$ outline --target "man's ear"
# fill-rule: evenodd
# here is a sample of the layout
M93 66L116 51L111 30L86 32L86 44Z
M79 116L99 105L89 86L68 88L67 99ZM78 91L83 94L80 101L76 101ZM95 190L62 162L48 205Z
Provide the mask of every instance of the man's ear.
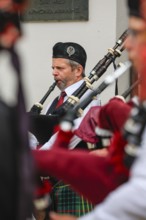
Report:
M78 65L75 71L76 76L78 76L78 77L82 75L83 71L83 67L80 65Z

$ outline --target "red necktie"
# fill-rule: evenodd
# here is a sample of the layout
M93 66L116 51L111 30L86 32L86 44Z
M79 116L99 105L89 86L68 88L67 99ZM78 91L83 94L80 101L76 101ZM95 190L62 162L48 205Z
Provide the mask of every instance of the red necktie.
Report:
M66 92L64 91L62 92L61 93L60 98L58 100L56 107L57 108L63 104L64 98L66 96Z
M62 105L64 100L65 95L66 97L66 92L64 91L62 92L61 93L61 94L59 98L55 109ZM54 133L56 133L59 129L59 125L56 125L54 128Z

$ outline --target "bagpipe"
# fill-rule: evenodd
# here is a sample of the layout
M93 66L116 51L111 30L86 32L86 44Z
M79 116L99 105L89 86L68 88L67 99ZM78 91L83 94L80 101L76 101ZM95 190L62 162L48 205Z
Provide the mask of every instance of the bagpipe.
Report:
M62 119L60 125L62 130L66 131L71 130L72 127L74 123L74 119L80 116L81 113L88 105L93 99L93 98L99 94L104 90L123 74L131 67L131 62L129 61L127 61L119 67L118 66L117 70L107 76L106 76L105 80L90 93L87 98L83 100L79 103L75 105L72 109L73 110L68 111L64 117Z
M72 96L67 99L67 101L60 107L66 109L67 112L69 108L69 104L71 108L72 107L75 105L88 89L92 89L92 84L96 81L104 74L111 63L115 61L116 58L121 56L122 52L124 49L123 43L124 43L128 35L129 31L130 30L126 30L119 38L116 42L115 46L113 48L109 48L108 51L108 53L103 57L105 58L101 59L91 71L88 77L84 77L84 81L80 87L72 94ZM50 87L48 91L41 100L41 101L36 103L35 105L36 107L33 106L30 111L32 113L37 113L38 110L38 114L40 113L42 109L42 105L47 98L54 89L56 85L55 81ZM58 112L57 112L58 114L60 113Z
M115 46L113 48L109 48L108 51L108 53L103 57L105 58L101 59L91 71L88 77L84 77L84 81L80 87L68 98L66 102L62 103L64 104L54 111L54 114L63 115L70 109L71 109L79 102L81 97L84 95L87 90L91 90L93 89L92 84L96 81L104 74L111 63L115 62L116 58L121 56L122 52L124 49L123 43L124 43L128 35L129 31L130 30L126 30L120 37L116 42Z
M66 102L65 102L50 115L40 115L42 108L42 102L44 102L53 90L56 84L54 82L53 84L45 95L41 100L41 101L33 106L30 111L30 120L32 125L30 129L30 130L36 137L41 144L45 143L53 133L53 127L59 123L60 119L64 115L69 111L73 109L76 104L79 103L81 97L85 94L87 90L93 90L93 88L92 84L96 81L104 74L111 63L115 62L116 58L121 56L123 49L124 51L124 47L123 45L128 35L129 31L130 30L126 30L120 37L116 42L116 43L114 47L108 49L108 53L104 56L104 58L99 61L89 74L89 76L88 77L84 77L84 81L80 87L68 98ZM102 91L105 89L104 87ZM100 88L98 89L101 89L101 85Z
M48 116L40 114L43 108L43 105L46 100L54 89L55 89L56 83L55 81L49 88L48 90L40 101L34 104L28 113L30 120L30 126L29 130L36 136L40 144L44 144L49 138L53 133L53 130L54 126L58 124L58 116L52 115L53 116ZM49 132L49 137L48 135Z
M128 89L121 94L122 97L126 99L136 87L140 84L141 80L142 79L137 79Z
M40 114L42 109L43 109L43 105L46 100L54 89L55 89L56 83L55 81L49 88L48 90L41 100L33 105L30 111L30 113L36 114L39 115Z

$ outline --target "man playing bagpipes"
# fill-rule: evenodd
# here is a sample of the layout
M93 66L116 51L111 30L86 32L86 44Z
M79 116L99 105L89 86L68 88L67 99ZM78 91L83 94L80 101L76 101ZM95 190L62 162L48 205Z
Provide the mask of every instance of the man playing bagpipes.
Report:
M85 49L80 45L76 43L72 42L58 42L53 46L52 63L52 73L57 86L61 92L60 96L55 98L49 105L46 112L46 115L50 115L59 114L58 111L59 107L79 88L84 81L85 73L85 69L86 61L87 57ZM70 188L69 184L65 184L61 181L57 181L59 182L53 183L52 191L50 193L52 202L51 209L60 213L68 213L73 214L77 216L80 216L90 211L94 207L89 202L84 200L82 196L79 195ZM94 99L86 108L82 116L75 120L76 127L78 127L83 118L88 111L92 106L96 106L100 105L100 101L98 99ZM88 149L86 144L82 142L79 136L74 135L72 143L73 143L72 148L78 148L82 147L83 148ZM55 140L58 128L56 125L54 134L44 145L40 147L39 151L46 149L52 148L52 140ZM42 212L41 213L41 217L37 211L35 215L37 220L40 219L44 219ZM84 94L85 98L90 91L89 90Z

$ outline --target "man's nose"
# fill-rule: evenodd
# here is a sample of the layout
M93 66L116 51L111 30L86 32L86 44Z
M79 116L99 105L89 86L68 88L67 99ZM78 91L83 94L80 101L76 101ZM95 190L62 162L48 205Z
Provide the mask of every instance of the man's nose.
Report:
M57 69L55 67L52 72L53 76L57 76L59 74Z

